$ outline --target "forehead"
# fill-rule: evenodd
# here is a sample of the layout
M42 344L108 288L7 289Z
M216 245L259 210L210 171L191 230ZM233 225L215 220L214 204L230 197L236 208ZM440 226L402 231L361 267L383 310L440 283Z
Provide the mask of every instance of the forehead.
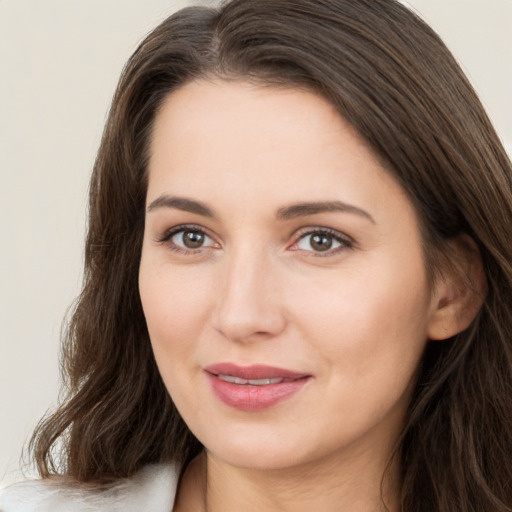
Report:
M205 81L195 81L184 86L168 96L159 111L155 121L152 143L152 161L158 158L157 152L168 157L161 146L168 145L172 136L172 142L181 149L193 149L200 152L193 154L201 155L201 149L217 143L219 148L217 156L243 148L253 157L274 152L279 145L283 150L293 149L320 142L318 135L322 134L324 140L327 131L348 130L348 126L329 103L321 97L310 92L295 89L257 86L245 82Z
M344 120L330 103L315 93L298 89L255 86L244 82L196 81L186 85L168 96L156 116L150 149L148 201L165 192L196 197L207 202L213 194L243 203L246 209L254 198L262 198L278 207L279 203L309 200L340 200L368 204L376 201L377 196L383 201L391 193L403 196L401 188L366 142L349 123Z

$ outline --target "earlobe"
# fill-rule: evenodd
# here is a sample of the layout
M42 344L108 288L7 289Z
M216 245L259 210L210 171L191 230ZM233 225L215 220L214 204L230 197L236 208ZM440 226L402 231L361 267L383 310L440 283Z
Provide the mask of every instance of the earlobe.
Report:
M487 284L479 250L474 240L467 235L463 235L449 242L449 261L444 267L434 289L432 300L433 311L429 320L428 331L428 337L432 340L445 340L467 329L477 315L483 303L487 290Z

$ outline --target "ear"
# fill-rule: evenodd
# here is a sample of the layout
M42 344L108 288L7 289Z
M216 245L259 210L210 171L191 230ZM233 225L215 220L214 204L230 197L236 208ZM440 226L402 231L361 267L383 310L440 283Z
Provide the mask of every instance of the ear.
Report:
M428 327L428 337L432 340L442 340L447 339L465 330L475 318L481 307L487 291L487 283L481 260L480 253L476 244L472 238L467 235L463 235L450 241L448 245L447 263L438 277L433 291L432 302L432 310Z

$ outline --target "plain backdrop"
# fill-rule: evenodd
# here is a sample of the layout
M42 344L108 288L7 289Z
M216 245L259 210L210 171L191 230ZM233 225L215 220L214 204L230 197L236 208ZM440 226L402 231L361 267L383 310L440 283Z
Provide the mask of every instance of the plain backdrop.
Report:
M172 12L190 2L174 0L0 0L0 332L0 480L16 478L19 473L19 460L23 444L40 417L56 401L58 390L58 357L61 322L80 288L88 180L111 98L120 72L125 62L147 32ZM481 97L502 139L512 154L512 0L409 0L410 4L437 30L462 64Z

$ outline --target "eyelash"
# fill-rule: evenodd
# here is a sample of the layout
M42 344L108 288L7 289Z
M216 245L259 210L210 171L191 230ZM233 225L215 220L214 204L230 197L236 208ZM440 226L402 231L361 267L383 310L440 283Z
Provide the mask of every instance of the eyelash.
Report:
M296 240L291 247L298 245L300 241L309 236L318 235L322 235L330 237L336 242L340 244L340 246L336 248L323 251L315 251L313 250L305 252L311 253L310 256L317 257L327 257L336 255L340 252L354 247L354 240L346 235L329 228L324 228L317 227L313 228L305 228L297 233ZM299 249L291 249L294 250L301 250Z
M330 237L336 242L341 245L336 248L323 251L304 251L311 253L310 255L314 257L326 257L335 255L344 250L353 248L355 244L353 239L337 231L327 228L314 227L316 228L305 228L296 234L296 239L292 245L292 247L296 246L302 240L308 236L317 235L322 235ZM169 249L180 254L196 254L204 249L209 247L200 247L196 249L191 248L187 249L182 248L173 243L169 243L173 236L181 232L192 231L200 233L213 240L203 228L197 225L182 225L176 226L166 231L162 237L157 240L158 243L166 244ZM301 249L290 249L295 251Z
M156 241L160 242L158 243L166 244L169 249L175 252L182 254L195 254L201 251L204 247L196 248L198 249L185 249L176 245L170 241L173 236L181 232L192 231L200 233L212 239L205 231L204 229L197 225L188 224L186 225L182 225L176 226L166 231L162 237Z

